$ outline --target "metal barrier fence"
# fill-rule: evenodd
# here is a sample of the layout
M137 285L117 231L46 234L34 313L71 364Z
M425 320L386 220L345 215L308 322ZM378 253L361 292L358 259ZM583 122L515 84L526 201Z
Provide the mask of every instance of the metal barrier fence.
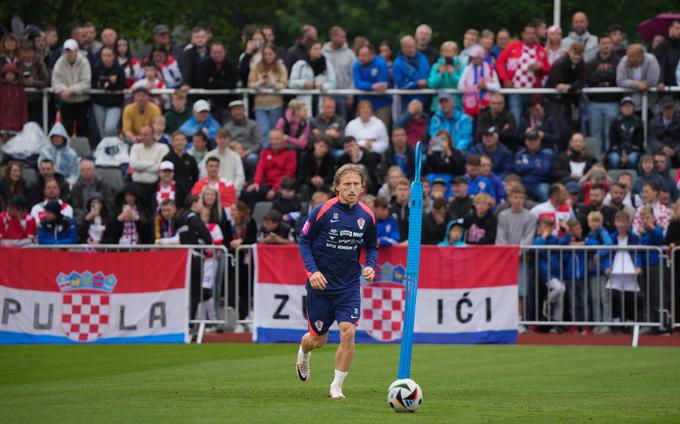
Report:
M336 89L324 91L316 89L311 90L293 89L284 89L280 90L266 89L236 88L218 90L196 89L189 90L186 94L210 96L237 95L242 97L247 115L250 109L249 96L266 95L272 94L290 96L300 95L323 96L350 96L355 95L388 96L395 96L396 104L400 104L401 95L433 95L443 93L460 94L464 92L457 89L444 89L440 90L428 89L407 90L403 89L390 89L383 91L366 91L355 89ZM647 128L649 105L649 94L659 92L656 87L651 87L642 92L632 89L616 87L585 87L577 93L587 98L587 94L602 94L611 93L628 94L637 93L642 95L641 109L644 125L645 142L647 138ZM45 132L49 132L49 96L52 92L51 88L40 89L29 87L25 90L30 93L42 93L42 125ZM506 95L514 94L525 95L563 95L566 94L552 88L519 89L509 88L503 88L498 91ZM117 95L129 93L129 90L118 92L96 89L90 89L89 94L108 95ZM172 94L176 89L155 89L151 91L155 95ZM663 93L675 93L680 92L680 85L671 87L666 87Z
M185 249L190 251L190 311L189 322L194 328L197 343L202 343L207 326L215 326L222 329L233 329L237 323L234 314L229 312L235 298L230 297L229 270L234 264L234 258L223 245L137 245L133 246L113 245L81 245L43 245L27 246L26 248L47 250L54 249L72 251L105 252L154 251L176 249Z
M671 316L672 328L680 328L680 299L677 298L680 296L680 284L678 270L677 268L680 267L680 246L676 246L670 250L669 256L671 281L671 285L670 289L671 293Z
M675 304L672 279L664 247L648 246L552 246L522 246L520 261L520 300L522 317L521 324L528 326L561 326L594 327L595 333L608 333L612 327L645 327L667 330L673 321L671 304Z
M680 327L680 320L675 319L676 303L676 282L675 269L665 247L649 246L520 246L519 277L520 295L518 311L522 318L519 323L524 326L559 327L591 327L597 332L609 332L611 328L626 328L644 327L662 330ZM252 326L254 270L255 265L252 261L254 245L242 245L236 251L236 293L240 322ZM631 270L625 266L624 254L630 255L633 265L642 272L627 280L626 284L638 284L638 292L618 290L608 284L609 275L623 275ZM602 264L609 264L610 273L606 274ZM622 284L621 288L635 289ZM557 297L554 302L545 301ZM547 266L541 270L541 263ZM680 246L672 252L680 251Z

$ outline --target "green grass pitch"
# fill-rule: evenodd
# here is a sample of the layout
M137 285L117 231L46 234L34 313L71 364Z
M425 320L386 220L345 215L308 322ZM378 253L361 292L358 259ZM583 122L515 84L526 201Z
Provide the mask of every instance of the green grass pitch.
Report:
M141 422L186 423L201 422L351 424L408 423L545 423L568 422L616 423L635 422L661 423L680 422L680 350L672 348L489 346L447 346L419 345L414 347L412 376L423 388L424 403L416 414L394 414L386 403L386 389L396 376L399 346L358 345L355 360L344 387L347 400L330 400L326 395L332 377L334 346L330 345L312 354L312 378L307 384L297 380L294 364L297 345L259 345L215 344L211 345L46 346L0 346L0 415L3 423L54 423Z

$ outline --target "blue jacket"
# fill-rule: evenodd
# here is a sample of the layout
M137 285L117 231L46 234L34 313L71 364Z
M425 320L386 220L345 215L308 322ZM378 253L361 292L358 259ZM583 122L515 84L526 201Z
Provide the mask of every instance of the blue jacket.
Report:
M210 141L214 141L217 130L220 128L220 125L210 114L207 120L200 124L197 123L195 116L193 116L179 127L178 130L185 134L190 141L192 136L205 128L208 130L207 135Z
M604 270L610 266L611 257L610 254L611 250L604 249L597 251L588 251L588 262L590 275L603 275ZM599 245L610 246L614 245L613 241L610 235L603 226L598 230L589 232L585 239L585 246L595 246ZM598 271L598 267L595 262L595 257L599 257L599 274Z
M462 109L455 107L451 118L444 116L441 110L439 111L431 118L429 132L431 138L435 137L439 131L443 129L449 133L453 140L455 148L465 152L469 150L472 144L472 139L473 135L471 118L462 111Z
M663 244L664 237L662 228L656 224L654 231L650 232L644 232L641 236L641 244L645 246L662 246ZM659 254L656 252L651 252L648 254L649 262L647 262L647 252L641 252L642 255L641 262L642 267L648 267L655 266L659 265Z
M379 247L388 247L394 244L399 243L400 237L399 226L396 220L390 216L383 220L377 220L377 228L379 244Z
M70 218L62 216L60 220L52 222L48 222L43 220L38 230L38 243L42 245L72 244L76 244L78 240L75 221Z
M580 280L585 278L586 272L585 266L586 264L586 255L584 250L568 250L563 252L563 260L564 280ZM565 245L569 245L572 235L568 231L560 240L560 244Z
M527 187L533 187L539 183L544 182L549 182L549 178L553 156L550 152L543 150L536 153L530 153L525 149L521 149L516 154L513 168L514 172L521 176L523 184Z
M539 279L542 283L554 278L560 279L560 252L556 251L538 250L538 265ZM557 236L551 235L546 238L544 238L539 235L534 240L533 245L546 246L563 244L562 242Z
M485 193L495 198L496 194L492 183L489 178L483 176L479 176L472 180L466 173L465 178L468 184L468 195L473 196L481 192Z
M54 146L51 141L40 148L40 154L38 159L38 163L45 159L51 160L54 164L56 171L62 175L71 185L77 181L79 174L79 165L80 159L74 149L70 148L70 138L64 126L60 123L55 123L49 133L48 138L55 136L60 136L64 138L64 143L58 147Z
M320 271L329 283L323 293L333 295L352 289L358 289L362 268L359 262L362 243L366 250L366 266L375 268L377 259L377 247L378 243L376 219L372 210L361 202L351 206L341 203L338 196L317 206L310 214L301 232L298 240L300 253L308 276L315 272ZM311 286L308 281L307 289L311 291Z
M488 156L492 162L492 172L501 178L501 179L512 172L513 166L513 153L505 145L499 142L496 151L492 153L487 152L484 148L484 144L480 141L471 148L470 152L475 154Z
M372 85L380 82L389 83L389 74L387 62L380 56L376 55L373 61L368 64L364 65L358 60L353 64L353 79L355 88L362 90L372 90ZM380 96L358 96L357 101L366 100L371 101L374 110L380 109L391 104L393 98L387 94Z
M495 194L496 205L499 205L503 199L505 199L506 195L505 188L503 181L499 176L492 172L487 178L490 180Z
M403 53L399 53L393 63L392 69L394 82L396 88L405 89L419 89L417 84L419 80L423 80L427 82L429 75L429 71L430 67L427 58L421 53L417 51L415 58L407 58ZM423 104L424 108L427 106L426 101L427 96L417 95L402 96L402 104L408 104L411 100L416 99L420 100Z

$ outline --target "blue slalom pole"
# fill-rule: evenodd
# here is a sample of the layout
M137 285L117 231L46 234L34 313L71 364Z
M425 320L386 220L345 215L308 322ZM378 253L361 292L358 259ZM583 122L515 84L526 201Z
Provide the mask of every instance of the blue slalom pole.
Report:
M420 260L423 201L423 189L421 181L422 152L420 142L418 142L415 151L415 177L411 185L410 202L407 266L405 283L406 287L406 297L402 335L398 379L410 378L411 359L418 284Z

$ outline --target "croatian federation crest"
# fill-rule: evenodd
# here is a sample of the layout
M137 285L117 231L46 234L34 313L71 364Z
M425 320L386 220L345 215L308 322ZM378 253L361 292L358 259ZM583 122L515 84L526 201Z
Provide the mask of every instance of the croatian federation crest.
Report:
M366 222L364 218L359 218L357 221L357 223L359 227L360 230L363 230L364 228L365 222Z
M63 332L69 339L81 343L93 342L99 339L106 330L110 321L110 296L117 282L116 278L113 274L106 276L101 272L93 274L88 271L80 273L74 271L67 275L60 272L56 280L63 295L62 301L61 322Z
M394 266L385 262L376 273L376 282L369 284L362 284L361 291L362 320L360 326L374 339L383 342L388 342L400 339L402 335L402 326L404 317L405 289L403 282L405 278L405 268L401 265Z

